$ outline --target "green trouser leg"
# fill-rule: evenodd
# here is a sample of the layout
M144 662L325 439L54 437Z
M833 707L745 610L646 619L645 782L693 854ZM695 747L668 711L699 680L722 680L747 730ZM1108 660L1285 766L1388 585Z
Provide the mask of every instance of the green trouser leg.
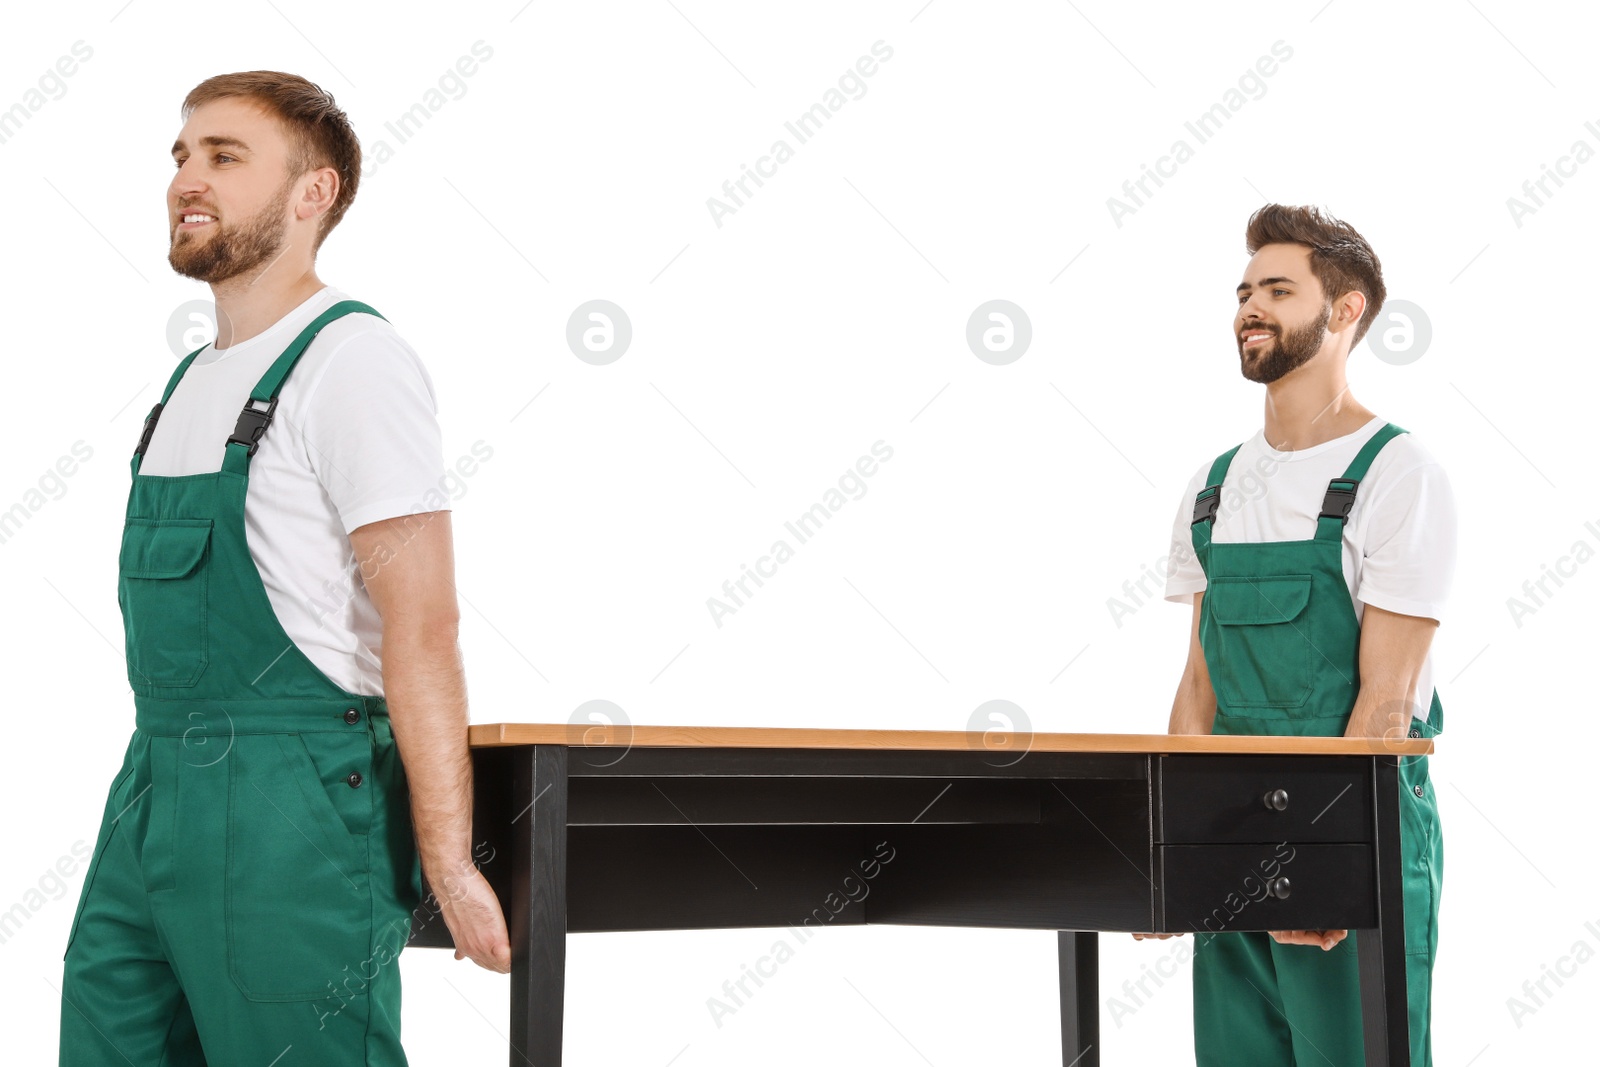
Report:
M135 732L110 796L65 956L59 1063L64 1067L197 1067L252 1063L362 1064L401 1067L399 953L408 936L417 878L403 773L386 720L373 731L242 734L195 746L189 738ZM329 799L330 787L375 804L366 834L354 834ZM348 766L364 751L362 794L340 780L328 787L318 769Z
M1198 934L1194 966L1194 1016L1196 1056L1198 1067L1365 1067L1356 943L1352 934L1329 952L1312 946L1277 944L1267 933ZM1437 923L1442 867L1442 837L1425 756L1401 764L1401 826L1407 986L1412 1067L1431 1067L1430 1015L1432 966L1437 947Z
M204 1064L194 1019L159 935L140 871L128 843L127 827L133 823L131 775L146 756L146 741L137 734L130 740L121 773L113 780L67 951L60 1022L61 1065L81 1065L122 1063L176 1065Z
M1412 1067L1431 1067L1431 978L1438 940L1438 919L1443 870L1442 828L1438 816L1435 793L1429 777L1427 756L1401 760L1400 774L1406 953L1406 968Z
M1315 947L1277 944L1266 932L1201 934L1194 965L1196 1047L1198 1067L1286 1067L1290 1065L1360 1066L1364 1063L1356 950L1351 937L1327 952Z

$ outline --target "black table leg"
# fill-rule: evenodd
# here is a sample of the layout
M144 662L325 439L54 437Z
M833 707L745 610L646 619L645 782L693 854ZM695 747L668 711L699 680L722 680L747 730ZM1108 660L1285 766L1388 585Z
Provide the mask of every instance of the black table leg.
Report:
M563 1023L566 921L568 777L565 745L537 745L514 749L512 781L511 852L511 905L506 914L512 954L510 1021L511 1067L560 1067Z
M1098 934L1091 931L1058 931L1058 949L1060 976L1062 1051L1064 1067L1100 1067L1098 988Z
M1380 757L1373 759L1373 773L1378 927L1356 931L1367 1067L1402 1067L1410 1063L1400 831L1398 757Z

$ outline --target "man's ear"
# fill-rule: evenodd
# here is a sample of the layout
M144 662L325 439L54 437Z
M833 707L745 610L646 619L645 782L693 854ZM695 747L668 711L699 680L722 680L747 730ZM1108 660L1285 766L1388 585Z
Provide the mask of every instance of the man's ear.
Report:
M296 205L296 217L302 219L315 219L331 209L337 198L340 186L338 173L333 167L323 167L311 172L303 194Z

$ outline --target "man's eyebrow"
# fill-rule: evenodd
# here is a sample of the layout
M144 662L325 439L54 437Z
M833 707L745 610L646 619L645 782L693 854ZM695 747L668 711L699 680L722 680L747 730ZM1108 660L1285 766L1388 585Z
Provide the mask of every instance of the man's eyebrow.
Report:
M239 139L230 136L208 135L199 139L200 145L211 147L232 147L245 151L249 151L249 146ZM181 151L186 151L188 146L180 139L175 141L171 151L174 156Z
M1287 277L1270 277L1261 279L1257 284L1261 287L1264 288L1281 283L1287 283L1291 285L1297 284L1294 280ZM1239 284L1236 289L1236 292L1242 292L1251 288L1251 284L1247 281Z

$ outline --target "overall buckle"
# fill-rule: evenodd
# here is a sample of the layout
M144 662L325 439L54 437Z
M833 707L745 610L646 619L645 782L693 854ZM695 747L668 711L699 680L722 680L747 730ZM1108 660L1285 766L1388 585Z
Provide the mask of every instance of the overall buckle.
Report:
M275 395L270 398L266 409L258 409L252 406L254 398L249 399L242 410L233 432L228 439L227 444L237 443L248 445L248 456L254 456L259 446L259 440L272 420L279 398Z
M1215 485L1207 486L1200 491L1197 496L1191 525L1204 521L1214 522L1216 513L1220 503L1220 491L1222 487L1220 483Z
M144 454L152 438L153 432L163 406L163 402L157 402L147 416L140 438L134 451L138 455Z
M1359 479L1336 478L1330 480L1321 511L1318 518L1339 518L1343 524L1348 524L1348 517L1356 498L1356 488L1359 484ZM1341 487L1335 483L1348 483L1348 488Z

